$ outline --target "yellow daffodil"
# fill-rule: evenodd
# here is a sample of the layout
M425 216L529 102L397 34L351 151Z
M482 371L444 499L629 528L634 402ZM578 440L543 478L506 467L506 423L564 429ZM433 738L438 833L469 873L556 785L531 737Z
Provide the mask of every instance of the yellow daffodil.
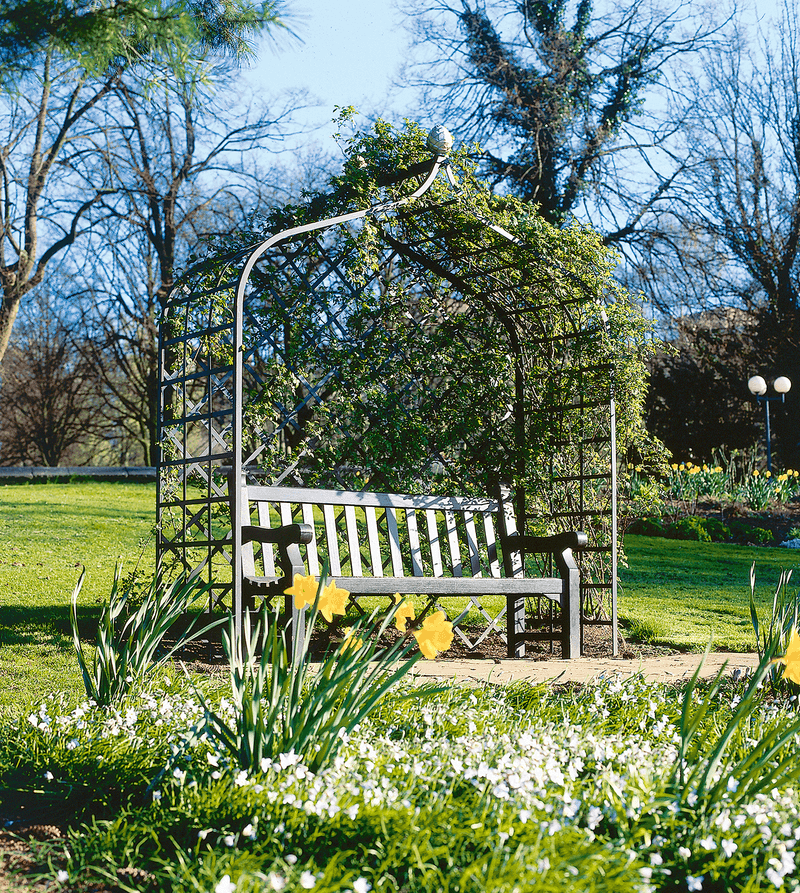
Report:
M318 607L319 611L328 622L331 622L334 614L345 615L346 607L349 592L340 588L336 585L335 581L331 581L323 590L320 596Z
M752 472L752 476L755 477L759 477L759 472L757 469Z
M765 473L765 477L769 478L772 476L771 471L767 470Z
M678 464L676 463L672 463L671 466L672 470L678 470L679 468Z
M295 574L293 584L285 590L285 594L290 595L294 595L294 605L296 610L300 610L306 605L312 605L316 597L318 586L315 577L310 575L306 576Z
M800 637L796 628L794 628L791 634L790 641L784 656L774 659L773 663L780 663L784 664L783 678L787 679L796 684L800 684Z
M407 621L415 619L415 612L414 607L410 600L404 600L398 592L393 597L396 604L400 605L395 614L395 623L397 630L403 633L407 631Z
M447 650L452 643L453 636L452 623L448 621L442 611L437 611L423 621L422 628L413 633L417 641L420 650L426 659L434 659L438 652Z

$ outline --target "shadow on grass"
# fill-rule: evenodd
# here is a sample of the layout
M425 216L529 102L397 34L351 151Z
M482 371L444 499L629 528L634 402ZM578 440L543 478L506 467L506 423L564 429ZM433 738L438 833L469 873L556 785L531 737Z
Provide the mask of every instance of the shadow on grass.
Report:
M63 638L65 647L72 647L70 612L69 606L58 606L50 605L40 607L0 606L0 645L28 644L32 645L41 641L43 635ZM94 640L102 608L98 605L80 609L78 624L81 639Z

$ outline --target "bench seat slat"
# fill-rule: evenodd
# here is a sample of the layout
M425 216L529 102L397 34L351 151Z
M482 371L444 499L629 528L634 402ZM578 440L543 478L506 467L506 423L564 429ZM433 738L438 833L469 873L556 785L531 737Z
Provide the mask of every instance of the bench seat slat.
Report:
M383 577L379 578L336 576L335 580L338 587L357 595L391 595L397 592L410 595L435 595L439 597L465 597L482 595L519 596L546 596L555 601L560 601L563 585L561 578L518 578L462 577L455 580L451 577ZM251 582L264 584L275 582L273 578L254 578Z

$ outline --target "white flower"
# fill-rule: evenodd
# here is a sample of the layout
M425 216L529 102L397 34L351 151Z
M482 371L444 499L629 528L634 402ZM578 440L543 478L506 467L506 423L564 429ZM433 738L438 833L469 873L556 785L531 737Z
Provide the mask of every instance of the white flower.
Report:
M702 891L702 883L704 875L696 877L689 875L687 878L687 886L689 891Z
M739 783L735 778L731 777L727 783L727 791L733 793L738 789Z
M734 852L738 849L738 845L732 840L728 839L721 840L721 847L724 853L726 858L731 858Z
M230 875L225 874L220 880L215 887L215 893L234 893L237 887L237 885L231 881Z
M285 860L288 864L292 865L296 864L297 860L297 856L293 854L290 854L286 855Z
M354 882L353 887L353 893L367 893L371 890L371 886L365 878L361 877Z
M254 827L250 822L242 829L242 836L243 836L252 840L256 839L256 832Z
M708 837L700 839L699 843L705 850L710 851L716 849L716 843L712 837L708 836Z
M678 848L678 853L681 858L685 860L691 856L691 850L686 847L682 846Z
M303 889L312 889L316 884L316 879L313 873L307 870L301 874L299 881L300 885Z
M69 879L69 875L67 871L63 870L59 870L56 875L56 879L58 883L66 883Z
M162 792L157 790L154 790L152 795L153 801L154 802L159 802L162 798Z
M663 865L663 857L657 853L653 853L650 858L651 864L656 866Z
M278 893L284 889L287 883L284 877L272 871L268 876L267 880L270 888Z
M248 774L246 770L240 770L234 778L234 782L236 786L243 786L247 785L248 781Z
M44 773L44 777L46 781L52 781L54 777L54 776L49 770Z
M233 847L236 841L234 834L228 834L223 837L223 843L228 847Z

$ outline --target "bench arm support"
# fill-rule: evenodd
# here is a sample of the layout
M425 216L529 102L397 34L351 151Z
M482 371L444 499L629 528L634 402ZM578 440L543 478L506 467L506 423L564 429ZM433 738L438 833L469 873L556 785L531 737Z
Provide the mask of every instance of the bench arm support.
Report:
M265 528L249 525L242 525L242 543L258 542L265 545L278 544L278 563L284 578L288 581L286 585L292 585L295 575L305 575L305 567L299 548L299 544L309 544L313 539L313 528L306 524L292 524L274 528ZM303 651L305 630L305 606L299 610L295 608L292 596L284 594L284 610L286 617L291 619L288 631L289 640L287 643L294 660Z
M569 531L549 536L537 536L513 534L505 538L504 547L518 550L522 552L548 553L552 554L563 582L561 599L562 619L562 659L570 659L581 655L581 626L580 573L572 553L587 548L588 540L586 533L579 531ZM509 624L513 621L509 617Z

